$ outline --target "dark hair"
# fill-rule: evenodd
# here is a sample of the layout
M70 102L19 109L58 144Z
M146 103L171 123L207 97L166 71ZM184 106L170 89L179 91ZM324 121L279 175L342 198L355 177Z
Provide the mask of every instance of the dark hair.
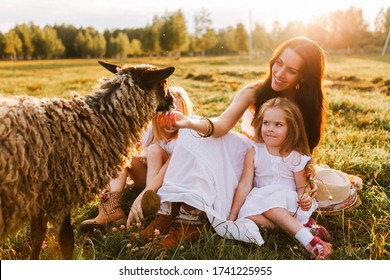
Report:
M322 87L323 75L324 75L325 57L323 50L317 43L305 37L295 37L281 44L275 51L269 63L269 71L265 80L254 85L256 92L255 117L259 112L261 106L270 99L280 96L280 94L272 89L271 85L272 75L272 68L275 62L286 48L289 48L302 58L303 64L301 71L302 80L297 86L298 88L295 101L302 113L311 153L319 143L325 122L324 103L324 99Z

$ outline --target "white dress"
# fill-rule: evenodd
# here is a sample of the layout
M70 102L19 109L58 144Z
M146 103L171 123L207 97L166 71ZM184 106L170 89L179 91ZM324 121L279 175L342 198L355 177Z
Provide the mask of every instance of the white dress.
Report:
M287 209L290 213L295 214L297 219L303 224L306 224L312 213L317 208L317 204L314 199L310 211L304 211L297 207L298 196L293 173L303 170L310 158L295 151L292 152L286 157L275 156L269 153L264 143L254 143L255 153L254 160L255 172L253 188L247 197L239 212L238 218L246 217L262 213L273 208L282 208Z
M176 139L172 139L166 142L162 141L157 142L158 145L163 149L170 155L171 155L174 149L176 143ZM152 137L153 130L151 125L149 125L149 127L143 132L142 143L142 148L145 149L150 145L150 137ZM140 154L144 156L144 149Z
M162 201L179 202L183 202L203 211L207 214L208 219L218 234L228 238L250 242L262 245L264 242L257 225L251 220L245 218L237 219L235 222L226 220L229 214L235 190L237 186L242 173L244 158L247 151L252 145L253 141L241 134L234 132L230 132L223 137L213 138L215 137L204 138L200 137L196 132L188 129L180 129L176 143L164 180L163 184L158 193Z

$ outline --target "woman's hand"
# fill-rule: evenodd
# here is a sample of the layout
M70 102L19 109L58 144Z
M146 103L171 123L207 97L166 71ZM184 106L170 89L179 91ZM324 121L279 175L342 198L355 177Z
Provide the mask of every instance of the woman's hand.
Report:
M129 229L130 229L131 224L136 223L136 224L138 228L141 224L141 222L144 218L142 211L141 202L142 194L140 194L135 200L132 205L130 210L126 224L126 228Z
M190 122L189 118L178 111L174 111L170 112L162 112L158 113L157 118L157 122L160 126L161 127L170 130L174 128L178 129L183 128L188 128L190 123Z

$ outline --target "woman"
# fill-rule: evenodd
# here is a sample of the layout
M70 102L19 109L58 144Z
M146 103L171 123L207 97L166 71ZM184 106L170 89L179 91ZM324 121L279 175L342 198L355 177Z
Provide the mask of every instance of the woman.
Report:
M322 87L325 59L323 51L317 43L305 37L298 37L286 41L277 48L269 63L269 72L265 80L256 82L248 85L238 92L229 106L219 117L194 119L188 118L177 112L166 117L162 125L166 127L187 128L181 130L165 176L163 185L158 192L163 202L182 202L179 214L167 222L166 216L163 220L158 214L152 226L161 231L168 231L167 236L160 242L161 246L167 248L177 245L182 238L188 241L197 239L204 224L204 212L214 228L220 235L235 239L262 244L263 240L255 223L247 219L238 219L233 222L227 220L234 192L242 172L244 156L250 145L248 138L230 131L245 113L244 123L244 134L253 137L253 131L245 128L251 128L251 115L257 115L261 107L267 100L277 97L286 97L297 104L303 116L311 153L319 143L324 121L324 100ZM312 197L308 196L301 204L305 207L311 207Z

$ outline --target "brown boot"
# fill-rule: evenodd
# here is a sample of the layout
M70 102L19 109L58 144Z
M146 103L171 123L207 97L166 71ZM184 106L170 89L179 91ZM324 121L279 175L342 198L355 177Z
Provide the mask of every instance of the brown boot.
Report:
M145 239L150 239L154 237L154 236L163 235L167 234L170 227L173 221L172 215L157 214L155 219L144 229L137 233L136 234L137 237Z
M200 238L202 231L206 224L189 224L183 221L177 221L170 227L167 235L159 244L162 248L168 249L178 245L179 243L183 243L187 242L190 243L194 242Z
M165 202L160 206L162 206L158 212L155 218L146 228L141 231L137 233L133 234L133 236L145 239L150 239L155 236L162 235L166 235L171 225L178 213L180 205L180 203L172 202Z
M187 242L191 243L199 239L201 235L203 229L209 225L206 221L204 212L189 205L182 203L179 212L175 221L169 229L167 236L158 244L162 247L168 249L178 245L181 242Z
M95 229L102 229L111 224L118 225L126 224L126 217L124 212L121 207L121 203L122 195L120 192L113 192L105 191L100 195L99 208L99 212L97 217L93 219L86 220L81 223L78 229L83 232L91 231Z

